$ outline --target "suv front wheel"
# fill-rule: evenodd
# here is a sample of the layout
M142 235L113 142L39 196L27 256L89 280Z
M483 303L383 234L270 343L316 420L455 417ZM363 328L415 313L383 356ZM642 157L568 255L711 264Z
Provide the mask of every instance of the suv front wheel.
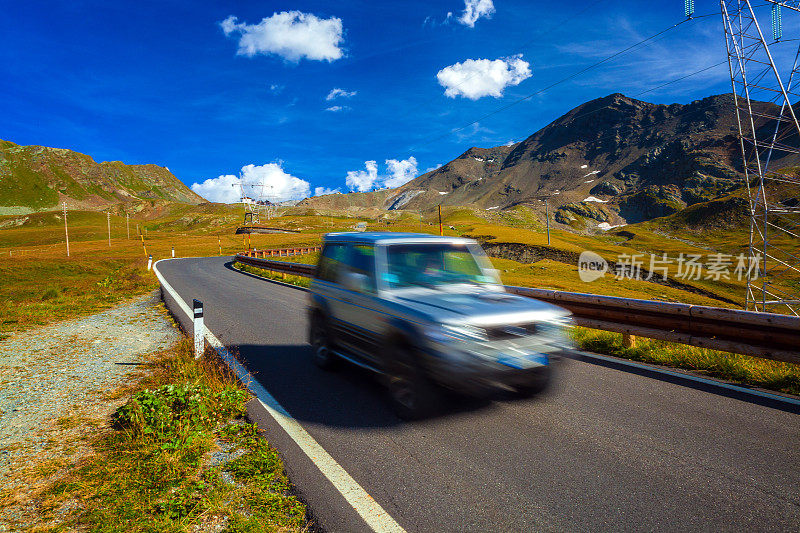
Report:
M319 367L326 370L332 370L337 367L339 360L335 353L332 351L328 324L324 317L318 314L312 316L311 331L311 342L312 346L314 363Z
M527 398L543 392L549 388L553 379L552 367L548 365L540 368L527 382L516 387L517 396L521 398Z
M390 347L388 356L386 382L392 407L397 416L406 420L414 420L426 417L431 413L436 401L437 392L436 387L425 374L413 355L412 349L406 346L397 345Z

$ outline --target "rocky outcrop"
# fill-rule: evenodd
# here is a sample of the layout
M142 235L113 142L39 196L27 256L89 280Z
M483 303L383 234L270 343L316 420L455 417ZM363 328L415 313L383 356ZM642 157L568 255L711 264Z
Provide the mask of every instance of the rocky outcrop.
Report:
M623 192L624 188L619 185L612 183L608 181L604 181L599 184L591 188L589 192L593 195L610 196L615 196Z
M651 186L625 197L619 203L619 214L630 223L666 216L677 212L686 207L686 203L681 199L681 194L676 186Z
M610 221L610 215L604 208L592 202L581 202L579 203L571 203L563 205L557 209L554 217L556 221L560 223L575 226L574 222L582 221L581 226L585 226L585 219L590 219L600 223Z

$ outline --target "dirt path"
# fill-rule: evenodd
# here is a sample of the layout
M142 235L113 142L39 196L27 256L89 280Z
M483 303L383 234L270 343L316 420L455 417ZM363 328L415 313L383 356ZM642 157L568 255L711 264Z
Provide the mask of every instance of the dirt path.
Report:
M0 492L19 485L19 472L29 457L36 456L38 461L66 456L71 444L78 446L81 439L81 425L74 422L77 416L85 420L105 420L121 400L112 400L111 393L132 380L137 371L137 363L144 361L147 355L170 347L180 339L180 334L163 308L157 291L125 304L92 316L75 319L16 334L0 342ZM0 532L18 522L20 509L10 506L0 510Z

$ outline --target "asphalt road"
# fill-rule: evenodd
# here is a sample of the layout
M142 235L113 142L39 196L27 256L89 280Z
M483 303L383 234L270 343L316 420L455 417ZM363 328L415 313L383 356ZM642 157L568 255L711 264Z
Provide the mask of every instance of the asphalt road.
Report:
M800 416L792 412L629 371L575 360L561 362L558 385L544 396L522 401L474 401L448 397L439 417L409 424L392 415L380 386L363 371L349 367L332 374L315 368L307 341L306 292L260 280L231 269L230 258L198 258L160 262L159 271L189 304L194 297L204 301L206 326L226 345L234 349L255 377L406 531L627 531L740 530L800 531ZM267 437L283 456L290 476L325 531L367 531L367 526L290 438L272 421L264 417ZM253 408L256 418L265 414Z

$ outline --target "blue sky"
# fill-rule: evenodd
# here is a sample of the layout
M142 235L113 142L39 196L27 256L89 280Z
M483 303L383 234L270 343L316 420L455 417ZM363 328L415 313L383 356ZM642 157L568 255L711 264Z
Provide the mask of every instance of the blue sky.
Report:
M472 146L489 147L523 139L577 105L617 91L632 96L726 59L717 2L697 0L695 13L716 15L687 22L652 43L460 131L451 131L684 19L683 2L604 1L546 2L506 0L463 0L384 2L180 2L168 0L123 3L74 0L70 2L4 2L0 37L0 138L15 142L69 148L105 160L164 165L188 185L210 180L202 191L215 199L225 199L238 179L265 180L282 199L314 193L317 187L342 190L394 185L454 158ZM726 64L639 97L657 103L685 102L731 90Z

